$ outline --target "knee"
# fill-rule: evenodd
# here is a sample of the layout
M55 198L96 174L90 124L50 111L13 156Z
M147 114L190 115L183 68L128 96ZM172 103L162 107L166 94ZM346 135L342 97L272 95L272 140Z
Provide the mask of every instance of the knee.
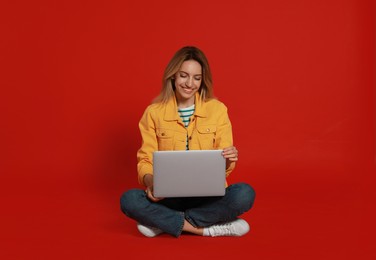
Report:
M123 193L121 197L120 198L120 203L121 209L123 213L129 216L130 214L136 210L137 210L137 207L140 206L140 198L143 196L145 196L145 194L143 190L136 189L132 189Z
M238 183L236 184L235 184L237 196L236 195L238 204L239 202L240 207L245 209L248 210L253 206L255 198L255 191L249 184L245 183Z

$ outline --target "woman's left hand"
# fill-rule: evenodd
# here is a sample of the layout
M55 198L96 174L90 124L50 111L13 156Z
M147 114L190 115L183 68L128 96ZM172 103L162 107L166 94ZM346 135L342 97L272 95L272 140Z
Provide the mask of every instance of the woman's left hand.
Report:
M235 146L231 146L223 149L222 155L223 155L227 162L229 161L231 162L238 161L238 151Z

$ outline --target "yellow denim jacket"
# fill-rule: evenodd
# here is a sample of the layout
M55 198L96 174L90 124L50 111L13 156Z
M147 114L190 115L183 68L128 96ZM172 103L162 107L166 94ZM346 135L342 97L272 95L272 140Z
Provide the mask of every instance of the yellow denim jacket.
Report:
M215 98L203 103L198 94L196 94L195 101L195 111L187 128L184 125L178 113L178 109L175 97L170 99L166 104L157 103L149 105L146 109L139 123L139 127L142 138L142 147L137 151L138 166L138 180L140 184L144 184L143 179L146 174L153 174L153 151L160 150L185 150L188 136L188 146L190 150L205 150L222 149L233 145L232 132L232 127L228 115L226 106ZM231 162L226 170L226 178L235 167L235 162Z

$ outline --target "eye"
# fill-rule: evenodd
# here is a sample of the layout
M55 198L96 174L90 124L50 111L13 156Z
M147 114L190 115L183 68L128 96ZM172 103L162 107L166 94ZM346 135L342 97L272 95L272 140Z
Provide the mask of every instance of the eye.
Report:
M203 78L199 77L195 77L194 79L198 81L199 81Z
M185 74L181 73L178 75L182 78L186 78L188 76Z

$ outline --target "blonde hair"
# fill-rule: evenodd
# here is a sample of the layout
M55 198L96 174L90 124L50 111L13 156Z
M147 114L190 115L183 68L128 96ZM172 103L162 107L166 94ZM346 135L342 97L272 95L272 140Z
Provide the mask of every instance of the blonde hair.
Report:
M194 60L198 62L201 66L202 70L202 80L201 85L198 91L200 95L201 100L206 101L213 98L212 76L209 65L208 61L205 55L201 50L196 47L192 46L186 46L177 51L168 64L164 72L162 84L162 89L160 93L153 101L153 103L166 103L169 99L175 95L174 77L181 67L183 62L189 60Z

